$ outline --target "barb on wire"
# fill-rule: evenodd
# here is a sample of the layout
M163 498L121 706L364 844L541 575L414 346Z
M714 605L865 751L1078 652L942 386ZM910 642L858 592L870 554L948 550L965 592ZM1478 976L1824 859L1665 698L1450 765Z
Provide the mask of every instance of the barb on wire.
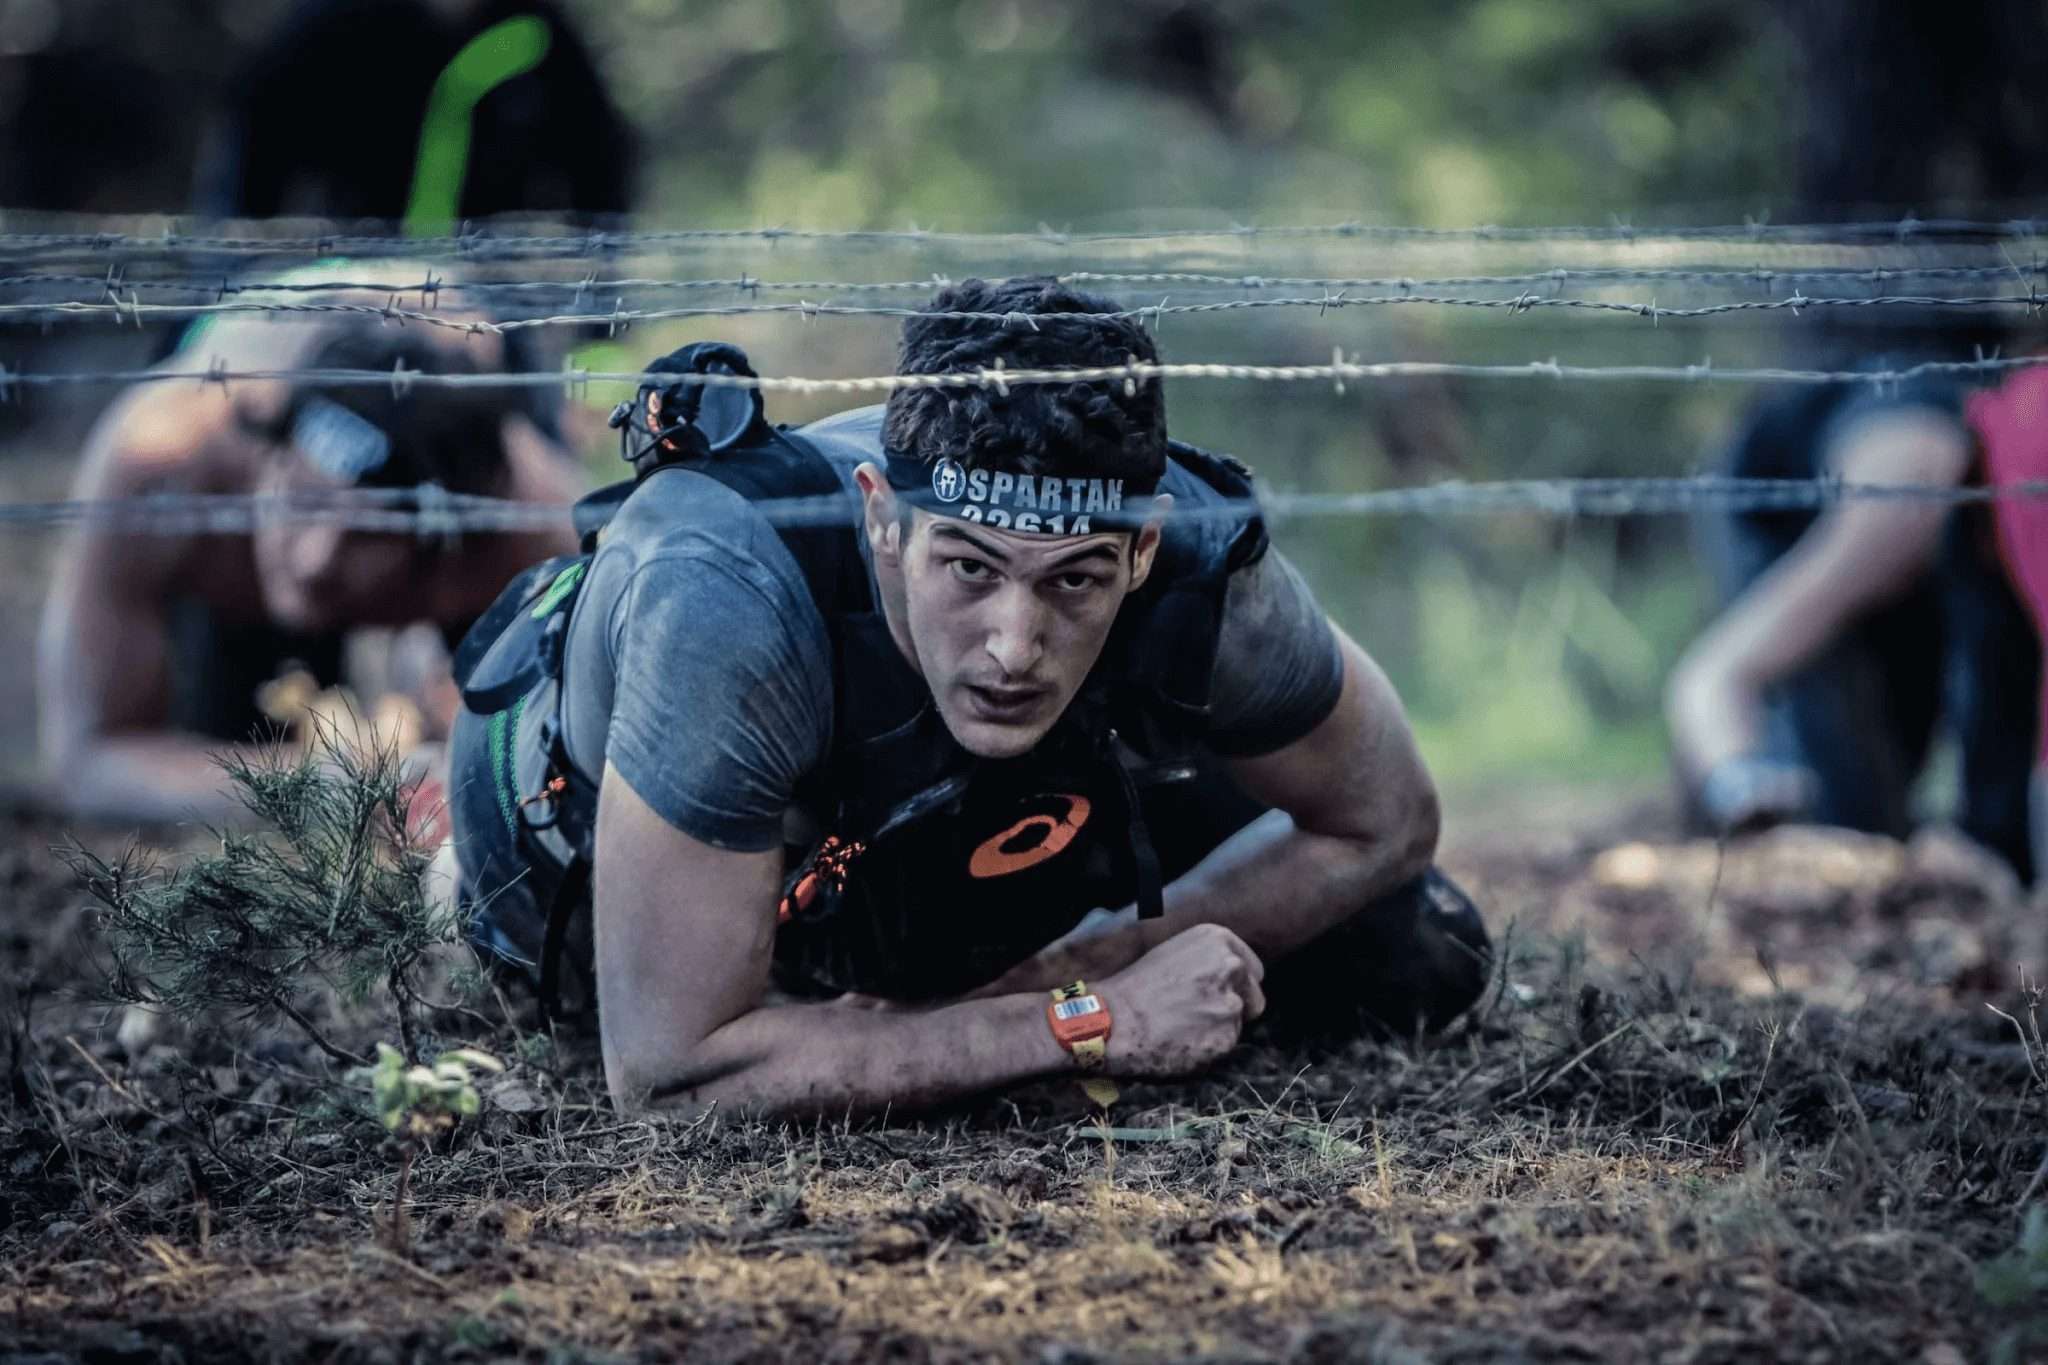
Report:
M397 306L336 302L237 301L202 304L144 304L131 295L125 301L97 302L58 301L0 304L0 319L31 317L41 320L111 318L141 326L145 317L174 320L223 315L356 315L472 333L504 334L525 330L603 325L614 335L635 323L696 318L762 315L898 320L913 318L1003 323L1011 314L965 310L925 310L902 306L844 305L810 303L746 303L629 310L622 303L608 312L549 315L496 320L468 319ZM2039 310L2043 305L2042 295L1808 297L1796 292L1787 298L1739 301L1686 307L1661 306L1655 303L1518 295L1508 299L1413 293L1358 297L1340 292L1317 297L1252 298L1190 304L1158 304L1101 315L1145 324L1169 316L1280 309L1316 309L1319 316L1335 309L1424 306L1502 311L1512 315L1543 309L1660 321L1697 319L1741 313L1791 312L1896 308L1968 311Z
M1590 242L1632 244L1668 241L1822 244L1877 244L1946 241L1988 242L2034 238L2044 225L2031 220L1921 219L1912 217L1876 222L1635 227L1624 222L1604 225L1424 227L1357 222L1271 226L1249 224L1136 231L945 232L922 229L892 230L801 229L784 226L496 235L480 230L442 237L340 234L289 237L233 236L181 233L61 232L0 234L0 253L67 252L120 253L128 257L187 253L461 257L465 258L589 256L747 242L909 246L983 246L1008 250L1144 243L1325 239L1413 242Z
M1258 498L1175 505L1168 516L1200 520L1233 519L1253 509L1274 520L1403 516L1489 515L1522 512L1577 516L1671 515L1707 507L1748 511L1817 509L1847 501L1919 501L1953 505L2048 499L2048 481L1982 486L1693 476L1677 477L1532 479L1469 483L1462 481L1352 493L1267 493ZM521 502L427 490L358 489L318 494L158 494L70 501L0 503L0 526L20 529L85 526L138 534L240 534L278 521L317 523L353 530L437 536L560 528L570 515L570 504ZM851 494L764 500L752 505L770 524L801 527L848 523L858 502Z
M1730 289L1814 284L1883 286L1914 281L1973 281L2048 278L2048 260L2022 265L1820 266L1784 269L1561 267L1507 274L1350 277L1232 275L1192 272L1069 271L1054 276L1065 283L1112 286L1165 285L1183 289L1267 290L1272 289L1412 291L1438 289L1563 287L1570 284L1671 283ZM468 281L429 276L420 281L342 279L282 282L204 277L112 280L116 267L106 275L52 273L0 276L0 289L72 288L87 292L87 301L107 301L115 285L130 292L198 293L222 301L245 294L371 294L401 298L417 295L425 307L445 293L488 297L538 294L621 295L642 292L730 292L754 296L766 291L828 296L867 293L931 293L955 282L943 273L919 279L876 281L818 280L771 281L744 275L735 278L583 277L572 280Z
M564 367L561 371L455 373L406 371L403 382L406 388L575 388L592 383L691 385L816 395L876 395L903 389L997 388L1003 385L1113 382L1126 385L1165 379L1297 383L1326 383L1424 378L1817 385L1862 383L1883 389L1930 377L1989 376L2048 365L2048 354L2024 356L1979 356L1970 360L1925 362L1901 368L1841 370L1714 366L1709 360L1687 365L1567 365L1554 359L1516 364L1480 364L1463 362L1334 360L1327 364L1276 365L1200 362L1151 363L1135 361L1108 367L984 370L944 373L827 378L634 371L604 372ZM109 371L7 372L7 385L34 388L141 383L281 380L312 388L391 387L395 379L391 371L337 368L236 370L159 367L150 369Z

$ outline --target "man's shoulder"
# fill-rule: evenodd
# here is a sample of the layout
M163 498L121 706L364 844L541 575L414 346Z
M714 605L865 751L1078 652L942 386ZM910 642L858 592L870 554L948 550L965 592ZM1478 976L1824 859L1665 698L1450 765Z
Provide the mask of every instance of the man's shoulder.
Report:
M1167 520L1169 561L1185 568L1212 566L1232 553L1232 546L1256 512L1249 504L1230 512L1227 507L1235 499L1249 496L1249 477L1245 475L1243 490L1218 486L1216 469L1205 469L1198 461L1213 462L1218 468L1233 473L1243 467L1206 453L1189 451L1185 460L1177 449L1159 483L1158 491L1173 496L1175 514Z
M665 467L642 479L618 506L603 532L602 547L629 549L638 557L667 548L682 548L708 543L738 549L759 542L764 532L772 539L773 527L765 513L749 497L701 470L678 465Z
M801 438L832 466L846 488L853 488L852 471L864 462L880 462L883 458L881 430L886 405L876 404L843 411L791 429L791 433Z

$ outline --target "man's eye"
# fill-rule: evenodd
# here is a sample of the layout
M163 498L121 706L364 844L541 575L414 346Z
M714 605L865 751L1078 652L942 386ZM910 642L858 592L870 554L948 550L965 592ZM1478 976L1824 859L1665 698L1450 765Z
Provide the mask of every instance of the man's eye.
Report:
M1082 592L1091 591L1102 586L1105 581L1096 575L1081 573L1066 573L1058 576L1055 582L1061 590L1071 592Z
M991 581L995 575L993 569L982 561L965 558L955 558L949 561L949 565L956 576L967 582L978 583Z

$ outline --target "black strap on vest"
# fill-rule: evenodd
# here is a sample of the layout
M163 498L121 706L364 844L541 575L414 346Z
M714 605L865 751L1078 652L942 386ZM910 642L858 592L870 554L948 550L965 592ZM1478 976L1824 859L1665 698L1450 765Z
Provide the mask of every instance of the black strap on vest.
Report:
M541 953L539 991L543 1018L555 1022L566 1018L561 1004L561 965L565 954L568 925L578 907L588 902L592 876L592 864L588 857L580 855L573 858L557 880L550 896ZM594 982L590 982L588 993L593 1005L595 1000Z
M1137 784L1129 768L1114 751L1116 736L1111 732L1109 762L1115 771L1125 803L1128 823L1127 839L1133 866L1137 910L1140 919L1163 918L1163 877L1161 864L1144 815Z

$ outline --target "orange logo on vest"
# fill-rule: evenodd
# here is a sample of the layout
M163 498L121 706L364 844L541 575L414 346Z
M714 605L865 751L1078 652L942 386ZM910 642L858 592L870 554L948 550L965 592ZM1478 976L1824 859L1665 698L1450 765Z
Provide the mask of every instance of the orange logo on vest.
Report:
M979 845L970 859L969 872L974 879L994 878L1023 871L1048 860L1064 850L1089 819L1092 807L1087 798L1077 795L1052 795L1044 799L1066 802L1067 809L1063 817L1047 813L1030 814Z

